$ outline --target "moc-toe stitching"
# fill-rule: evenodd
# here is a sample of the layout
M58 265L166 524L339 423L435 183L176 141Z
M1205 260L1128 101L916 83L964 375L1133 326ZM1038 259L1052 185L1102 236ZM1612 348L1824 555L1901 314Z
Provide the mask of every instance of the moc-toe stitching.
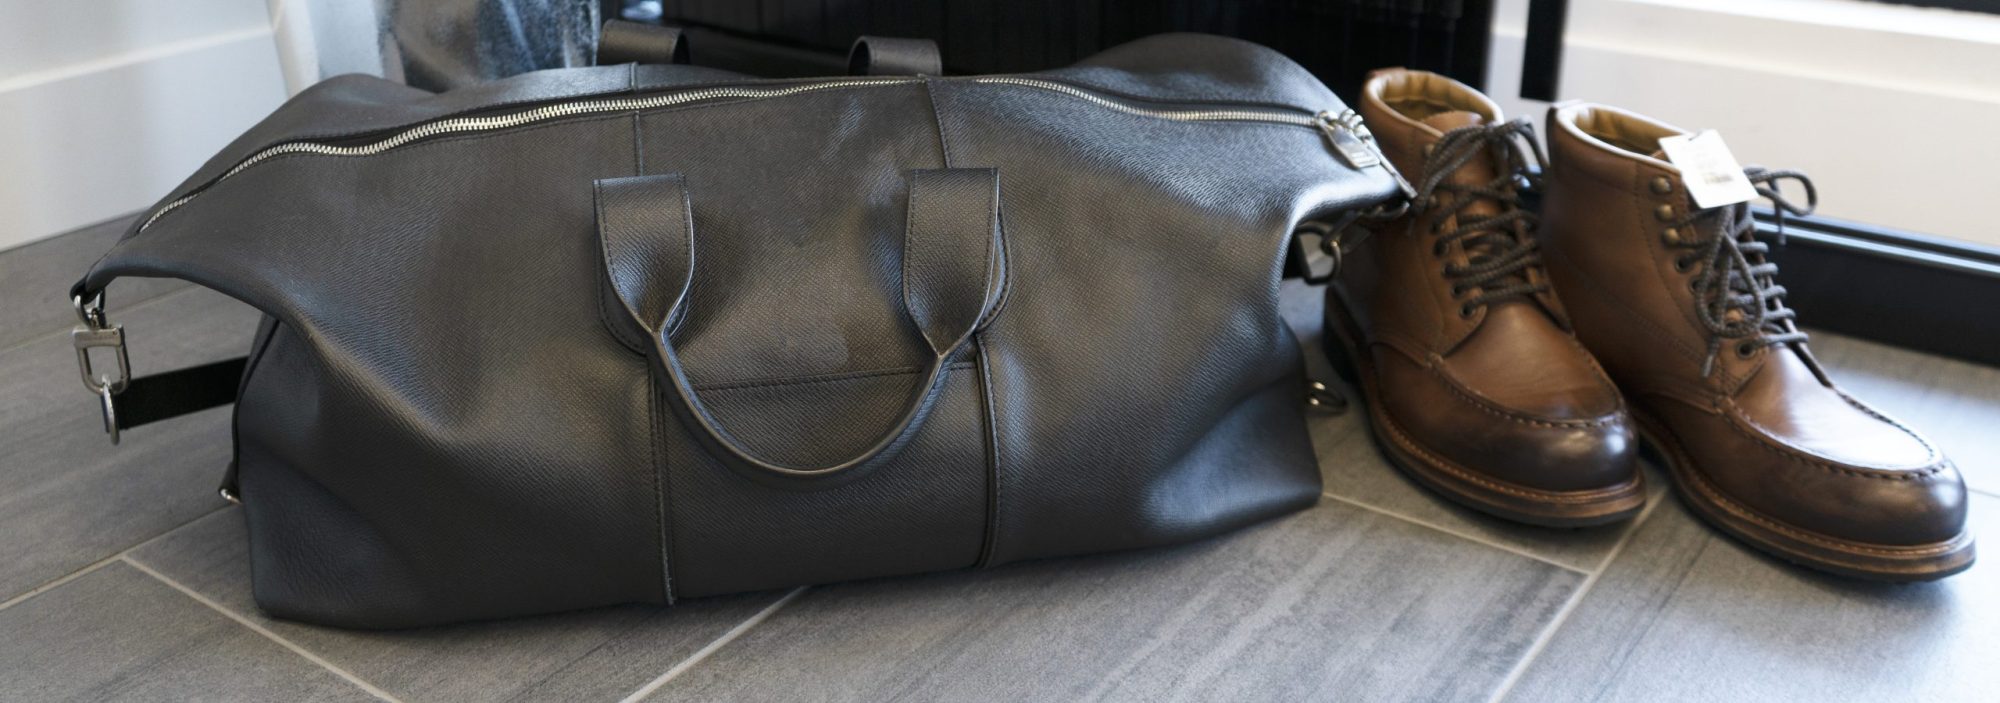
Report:
M1399 448L1423 459L1433 467L1466 481L1503 493L1531 498L1543 501L1565 503L1584 503L1600 500L1600 494L1616 492L1624 489L1626 483L1595 489L1580 491L1566 491L1538 489L1493 479L1473 471L1460 468L1455 462L1428 449L1418 442L1397 424L1391 413L1384 412L1385 426Z
M1748 439L1755 445L1790 462L1841 475L1870 479L1906 481L1926 479L1945 470L1951 464L1933 446L1907 427L1878 414L1874 414L1924 447L1927 454L1926 461L1895 467L1865 467L1826 460L1808 449L1786 442L1773 431L1758 424L1731 399L1722 399L1728 410L1726 414L1731 421L1725 423L1734 431ZM1744 425L1756 428L1757 432L1745 429Z
M1800 528L1768 516L1726 494L1708 478L1694 470L1692 478L1685 487L1700 492L1708 502L1736 517L1797 540L1840 551L1885 556L1914 557L1948 552L1958 548L1967 534L1962 528L1958 536L1939 542L1911 546L1877 545L1856 542ZM1685 454L1684 450L1676 448L1675 452Z
M1602 500L1603 495L1626 489L1637 474L1617 483L1576 489L1538 487L1491 475L1463 464L1417 439L1389 402L1370 409L1383 439L1394 444L1396 448L1424 462L1427 466L1460 480L1502 493L1551 503L1587 503ZM1479 403L1476 398L1460 393L1450 383L1444 384L1472 407L1510 421L1542 429L1565 430L1593 429L1623 420L1623 407L1605 417L1581 422L1556 423L1515 416ZM1379 389L1386 383L1378 364L1369 364L1366 370L1370 385ZM1431 365L1411 362L1423 372L1442 378Z
M1958 548L1962 535L1942 542L1908 547L1874 546L1839 539L1804 530L1765 516L1734 500L1710 486L1703 485L1696 488L1707 494L1708 499L1739 518L1756 523L1768 529L1802 541L1842 551L1889 556L1919 556L1947 552Z
M1623 397L1615 397L1613 411L1588 419L1567 419L1542 417L1499 405L1464 386L1441 368L1433 358L1433 363L1425 364L1426 370L1436 377L1450 391L1481 411L1512 422L1531 426L1564 429L1585 429L1601 427L1621 421L1624 415Z

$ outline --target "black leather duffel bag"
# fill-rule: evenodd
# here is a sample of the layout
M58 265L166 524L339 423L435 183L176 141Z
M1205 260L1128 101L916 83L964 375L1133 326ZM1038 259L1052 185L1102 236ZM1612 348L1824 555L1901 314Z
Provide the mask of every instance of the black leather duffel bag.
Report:
M120 276L178 277L224 292L266 313L247 360L128 381L121 372L87 373L119 428L235 399L235 460L224 488L244 504L258 604L277 617L354 627L398 627L970 567L1193 540L1315 504L1321 483L1305 430L1301 351L1279 314L1278 288L1294 230L1394 200L1399 186L1350 112L1309 73L1272 51L1231 39L1177 34L1136 41L1061 70L1026 75L765 80L685 65L627 65L544 71L438 95L369 77L336 77L303 92L231 145L144 216L78 283L79 347L124 346L124 334L104 318L102 290Z

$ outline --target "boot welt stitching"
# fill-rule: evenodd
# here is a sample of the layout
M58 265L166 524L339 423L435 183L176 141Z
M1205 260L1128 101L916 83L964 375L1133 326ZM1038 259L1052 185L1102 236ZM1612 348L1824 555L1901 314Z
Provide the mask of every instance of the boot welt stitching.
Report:
M1681 448L1678 439L1670 436L1676 460L1687 464L1684 470L1693 480L1686 482L1717 506L1737 517L1757 524L1795 539L1840 551L1888 556L1926 556L1950 551L1958 547L1964 533L1946 541L1917 547L1901 548L1868 547L1839 541L1793 527L1764 516L1730 499L1710 484L1708 480L1692 462Z
M1601 500L1604 495L1610 495L1625 490L1630 481L1610 488L1595 489L1586 493L1543 491L1518 487L1482 477L1456 467L1443 457L1436 455L1419 445L1410 437L1384 411L1377 414L1379 424L1388 429L1392 440L1402 449L1427 462L1432 467L1465 481L1493 490L1522 497L1560 503L1586 503Z
M1391 442L1401 449L1424 461L1432 467L1461 480L1505 494L1556 503L1586 503L1600 501L1607 495L1613 495L1625 489L1633 480L1612 487L1584 492L1553 492L1519 487L1479 476L1456 466L1441 456L1436 455L1419 445L1401 429L1376 397L1367 404L1375 426L1386 428ZM1370 387L1379 387L1381 380L1379 372L1372 363L1367 363L1364 370L1371 383L1364 386L1364 395L1377 395ZM1348 351L1357 358L1366 351L1365 347L1361 352Z

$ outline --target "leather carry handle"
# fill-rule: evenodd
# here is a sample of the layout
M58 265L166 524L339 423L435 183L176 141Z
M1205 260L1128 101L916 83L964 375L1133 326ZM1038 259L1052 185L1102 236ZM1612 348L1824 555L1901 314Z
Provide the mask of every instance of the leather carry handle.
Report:
M860 36L851 46L848 58L848 73L855 76L918 75L938 76L943 74L939 48L930 39Z
M891 459L918 433L942 392L949 364L999 311L1005 286L1006 268L999 213L998 173L992 169L919 170L911 172L902 271L902 294L905 310L932 352L921 383L894 424L858 455L820 467L787 465L758 458L729 433L703 403L679 357L671 335L686 314L696 257L691 201L685 179L676 173L600 180L596 182L597 227L606 260L607 282L628 312L648 334L655 370L665 379L669 401L693 435L721 461L755 479L791 482L809 478L817 485L856 478Z

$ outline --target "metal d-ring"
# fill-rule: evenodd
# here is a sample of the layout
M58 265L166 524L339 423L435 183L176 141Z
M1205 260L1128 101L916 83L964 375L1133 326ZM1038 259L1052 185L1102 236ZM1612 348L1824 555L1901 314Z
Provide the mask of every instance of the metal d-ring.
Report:
M122 326L109 324L104 309L104 294L100 291L87 298L80 294L72 294L72 302L81 324L71 330L72 344L77 356L80 377L84 386L99 397L101 401L104 426L113 444L117 444L120 436L115 410L114 396L126 389L131 378L130 361ZM95 369L89 351L95 348L112 348L117 364L116 375L99 375Z

